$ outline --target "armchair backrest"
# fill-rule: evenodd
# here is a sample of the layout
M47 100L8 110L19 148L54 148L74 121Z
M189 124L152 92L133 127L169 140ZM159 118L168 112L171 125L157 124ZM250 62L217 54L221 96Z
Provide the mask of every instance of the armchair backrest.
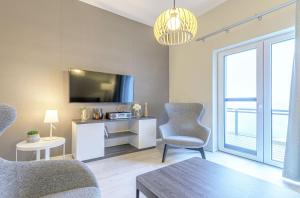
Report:
M166 103L165 106L166 111L168 115L170 121L174 119L178 120L176 119L182 120L182 118L186 118L187 117L192 118L195 120L199 120L199 118L201 115L203 111L203 104L197 103Z
M164 126L165 130L163 130L163 126L161 129L162 133L166 133L161 135L164 137L164 136L175 135L188 135L195 136L195 133L199 132L203 134L199 134L201 138L205 141L206 141L209 135L209 132L207 132L206 128L200 124L200 118L203 112L203 104L195 103L167 103L166 105L165 103L165 108L168 115L169 119L168 123Z
M1 104L0 102L0 136L2 135L7 128L13 124L16 118L16 110L15 108L5 104Z

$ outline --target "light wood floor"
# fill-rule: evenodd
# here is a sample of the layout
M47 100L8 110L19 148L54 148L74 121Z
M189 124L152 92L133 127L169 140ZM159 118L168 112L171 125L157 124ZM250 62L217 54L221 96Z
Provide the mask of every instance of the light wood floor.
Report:
M160 145L158 148L143 151L97 161L87 163L90 168L96 176L101 189L102 198L135 198L135 180L136 176L177 162L194 157L201 157L199 152L181 149L170 149L165 163L163 165L161 162L162 149ZM259 163L227 154L220 152L210 153L212 152L206 152L207 160L214 162L249 175L268 181L281 186L287 187L300 192L300 188L294 186L288 185L282 181L281 174L281 169Z

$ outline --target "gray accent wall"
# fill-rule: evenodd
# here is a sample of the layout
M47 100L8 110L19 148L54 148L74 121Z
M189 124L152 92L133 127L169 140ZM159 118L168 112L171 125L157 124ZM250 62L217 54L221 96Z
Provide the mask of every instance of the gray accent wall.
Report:
M10 160L15 160L15 144L26 138L26 131L33 129L38 129L43 137L49 135L49 126L43 123L45 109L58 108L60 121L53 135L66 137L67 141L66 145L67 153L71 153L71 120L80 118L80 107L84 106L91 107L101 107L106 111L114 111L118 105L110 104L69 104L68 99L68 68L77 68L95 71L133 75L135 79L135 100L139 103L149 102L150 115L158 117L158 123L166 122L166 116L163 109L163 104L169 101L169 51L167 47L161 46L155 41L151 27L141 24L75 0L1 0L0 17L0 102L15 106L17 110L17 122L0 137L0 156ZM34 153L19 153L20 158L25 160L34 158ZM54 149L54 156L62 150Z

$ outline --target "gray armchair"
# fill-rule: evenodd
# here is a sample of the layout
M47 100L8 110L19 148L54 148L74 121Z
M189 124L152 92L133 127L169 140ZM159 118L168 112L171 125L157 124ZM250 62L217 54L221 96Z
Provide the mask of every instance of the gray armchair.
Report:
M210 129L200 124L200 118L203 112L203 105L196 103L165 103L165 109L168 115L169 119L168 123L164 124L159 127L164 145L164 150L162 160L164 163L166 156L169 147L175 147L186 148L200 151L202 158L205 159L205 153L203 147L206 146L209 139L210 133Z
M100 191L96 179L86 165L78 161L70 160L48 161L22 162L11 162L0 158L0 198L36 198L40 197L53 198L61 198L65 197L74 198L100 198ZM0 135L13 123L16 117L16 110L12 107L6 105L0 104Z

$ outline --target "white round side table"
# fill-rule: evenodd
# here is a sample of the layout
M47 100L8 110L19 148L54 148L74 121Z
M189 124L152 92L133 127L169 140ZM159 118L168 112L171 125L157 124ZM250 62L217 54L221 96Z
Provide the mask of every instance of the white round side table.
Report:
M53 148L61 146L63 146L63 157L65 157L65 138L61 137L53 137L52 139L49 137L42 137L39 142L31 143L27 143L27 141L26 140L18 143L16 146L16 162L18 159L18 151L36 151L36 160L39 161L40 159L40 152L41 150L45 150L45 160L50 160L50 149Z

